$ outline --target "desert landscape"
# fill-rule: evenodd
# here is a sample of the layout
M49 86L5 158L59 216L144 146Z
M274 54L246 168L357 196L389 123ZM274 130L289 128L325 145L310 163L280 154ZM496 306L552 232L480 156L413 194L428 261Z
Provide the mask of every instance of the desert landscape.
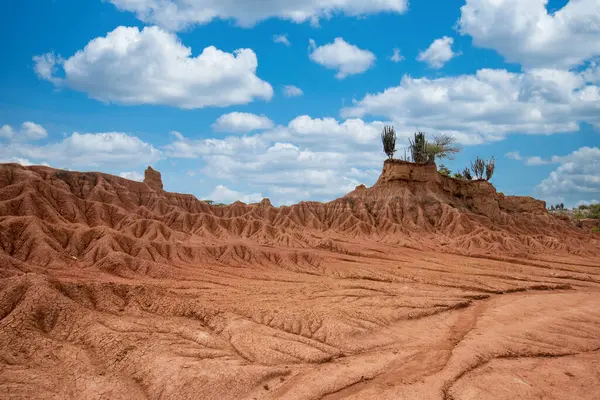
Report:
M65 171L43 166L0 165L0 398L22 399L597 399L600 387L600 235L548 213L545 203L528 197L503 196L486 180L465 181L440 175L435 166L388 159L376 184L369 188L362 185L343 197L327 203L307 202L274 208L267 199L255 204L211 205L190 195L165 192L159 172L147 168L143 183L101 173Z

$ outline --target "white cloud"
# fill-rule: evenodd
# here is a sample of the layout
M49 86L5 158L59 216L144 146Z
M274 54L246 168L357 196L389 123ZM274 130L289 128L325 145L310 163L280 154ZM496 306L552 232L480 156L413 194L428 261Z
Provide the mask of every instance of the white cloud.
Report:
M289 47L291 44L287 36L287 34L277 34L273 36L273 41L276 43L280 43L285 45Z
M400 61L404 60L404 57L400 54L400 50L397 48L395 48L394 47L392 57L391 55L390 60L396 63L400 62Z
M219 185L208 195L208 199L209 199L217 203L232 203L236 201L240 201L246 203L253 203L260 202L264 197L259 193L246 194L230 189L223 185Z
M128 172L122 172L118 175L121 177L130 180L142 182L144 179L144 175L136 171L130 171Z
M380 170L382 161L386 156L382 153L379 137L383 122L367 122L357 119L338 121L332 118L314 118L304 115L291 120L287 126L279 126L264 132L243 137L232 136L222 139L178 140L165 147L165 154L170 157L199 158L203 161L202 175L230 183L259 189L263 197L268 197L276 204L286 204L306 199L329 200L341 196L352 190L360 183L372 184L377 178L376 170Z
M313 118L307 115L303 115L295 118L288 123L289 133L297 142L319 142L321 146L328 147L325 140L330 140L332 145L340 148L344 148L344 143L354 146L377 143L384 124L378 121L369 123L357 118L348 119L340 123L335 118Z
M535 193L544 199L553 198L570 198L574 200L581 199L589 201L600 193L600 156L600 148L596 147L582 147L566 156L556 156L551 158L559 163L559 166L545 179L535 188Z
M0 138L12 140L38 140L46 138L48 134L45 128L40 125L30 121L25 121L27 122L23 122L19 131L15 131L10 125L5 125L0 128Z
M179 140L184 140L184 137L180 132L176 131L172 131L168 133L173 136Z
M14 129L9 125L2 125L4 126L0 127L0 138L8 139L12 139L14 136Z
M343 79L350 75L359 74L365 72L374 65L376 58L374 54L370 51L361 49L354 45L347 43L343 38L338 37L331 43L318 47L315 42L311 38L310 43L311 52L309 56L312 61L321 65L329 69L334 69L338 71L336 75L336 79Z
M531 166L536 166L549 164L552 162L548 160L545 160L542 158L538 156L531 156L533 157L529 157L525 160L525 164Z
M14 142L0 148L0 158L4 159L11 158L22 158L37 163L46 162L55 167L105 167L109 168L132 167L151 164L161 158L161 152L149 144L136 137L119 132L101 133L80 133L76 132L60 141L43 146L36 146L18 142Z
M302 89L299 88L293 85L285 85L283 88L283 92L285 97L294 97L301 96L304 94L302 90Z
M247 133L258 130L263 130L272 128L274 124L267 116L241 112L233 112L227 114L221 115L212 126L213 130L220 132L243 133Z
M34 70L36 74L41 78L53 82L58 79L54 77L54 76L57 71L57 65L63 64L64 60L60 56L56 56L52 53L48 53L42 55L33 57L34 65Z
M27 166L34 165L30 160L22 158L16 157L8 157L4 158L0 155L0 163L15 163L19 164L23 166Z
M156 24L170 30L181 30L194 25L205 24L215 19L230 19L245 27L249 27L260 21L272 18L279 18L289 20L298 23L309 21L314 25L318 24L319 19L328 18L336 14L342 14L350 16L358 16L386 12L403 13L407 11L408 1L404 0L276 0L259 1L235 0L214 1L210 0L110 0L118 9L135 13L138 19L150 24Z
M544 159L539 156L533 156L525 157L521 155L517 150L513 152L509 152L504 155L508 158L519 161L523 161L525 165L531 166L535 166L551 164L560 162L561 158L557 156L554 156L549 159Z
M126 105L143 104L169 105L187 109L240 104L246 104L256 99L270 100L274 92L271 85L256 76L258 63L256 55L252 49L239 49L232 54L221 51L212 46L206 47L198 57L192 57L191 49L183 45L176 36L157 27L146 27L141 31L136 27L121 27L104 36L93 39L81 50L66 60L59 60L49 55L34 57L36 71L39 77L50 81L58 87L66 87L86 93L92 98L105 102L112 102ZM48 72L60 65L64 73L64 79Z
M40 125L29 121L22 123L21 132L19 133L32 140L37 140L42 139L47 137L47 131Z
M430 67L438 69L443 67L445 63L457 55L452 49L452 45L455 39L445 36L444 37L433 41L429 48L419 54L417 60L422 62L426 62Z
M547 8L548 0L467 0L465 5L461 7L461 15L458 23L461 34L472 36L474 45L497 50L507 61L520 63L528 67L546 67L569 68L577 65L600 54L600 16L598 0L571 0L561 9L549 15Z
M462 144L474 144L502 139L509 133L546 134L577 131L579 121L594 124L600 123L600 114L596 111L600 100L600 87L587 83L581 73L544 69L535 69L520 73L512 73L505 70L481 69L474 75L464 75L432 79L404 76L399 86L389 88L380 93L369 94L349 107L342 109L342 117L362 117L369 115L387 118L393 122L398 130L423 130L427 132L446 132L455 135Z
M514 151L512 152L507 152L505 155L507 158L515 160L520 161L523 159L519 152L518 151Z
M251 135L253 136L235 137L228 137L224 139L216 139L212 138L197 140L189 140L185 138L171 143L164 147L165 152L168 157L185 158L196 158L209 155L222 155L233 156L239 153L246 152L251 152L255 150L264 149L267 145L265 140L259 135Z

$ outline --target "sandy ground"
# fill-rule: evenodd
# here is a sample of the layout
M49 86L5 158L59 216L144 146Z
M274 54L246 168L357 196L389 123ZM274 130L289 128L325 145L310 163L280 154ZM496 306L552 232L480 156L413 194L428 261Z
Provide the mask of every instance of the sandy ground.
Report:
M428 232L379 235L363 227L359 235L344 219L326 229L304 215L295 223L281 220L284 210L259 205L212 208L181 195L148 192L147 186L105 175L86 185L80 175L59 175L52 169L18 169L10 175L2 165L0 178L0 251L0 399L518 399L598 399L600 391L600 262L597 238L572 231L571 239L494 232L480 235L509 238L532 249L528 255L520 247L499 257L482 238L454 251L439 243L463 243L459 234L435 241ZM319 221L336 221L343 213L322 212ZM145 192L146 200L134 199ZM476 241L481 251L472 251Z

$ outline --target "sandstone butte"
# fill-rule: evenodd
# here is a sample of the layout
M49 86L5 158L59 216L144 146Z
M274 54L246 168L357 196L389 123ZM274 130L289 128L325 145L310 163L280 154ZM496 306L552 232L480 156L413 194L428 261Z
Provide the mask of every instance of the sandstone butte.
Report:
M41 166L0 165L0 399L10 399L600 399L600 236L548 214L544 203L528 197L504 196L486 181L461 181L439 175L434 166L387 161L378 182L371 188L360 186L342 198L327 203L307 202L276 208L266 199L257 204L210 205L190 195L164 192L159 172L147 170L145 184L101 173L63 171Z

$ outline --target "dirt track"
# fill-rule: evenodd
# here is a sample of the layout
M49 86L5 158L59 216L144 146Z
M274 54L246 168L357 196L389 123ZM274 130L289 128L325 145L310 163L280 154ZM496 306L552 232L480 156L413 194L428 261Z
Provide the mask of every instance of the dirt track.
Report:
M426 196L409 184L395 190L402 194L392 205L386 192L357 194L325 204L307 203L278 209L267 204L211 207L188 196L168 193L109 175L69 173L41 167L26 168L3 164L0 168L0 398L19 399L145 399L530 399L597 399L600 392L600 254L598 236L582 232L543 212L513 213L499 207L497 216L487 199L480 212L472 212L461 202L450 202L443 189L428 187Z

